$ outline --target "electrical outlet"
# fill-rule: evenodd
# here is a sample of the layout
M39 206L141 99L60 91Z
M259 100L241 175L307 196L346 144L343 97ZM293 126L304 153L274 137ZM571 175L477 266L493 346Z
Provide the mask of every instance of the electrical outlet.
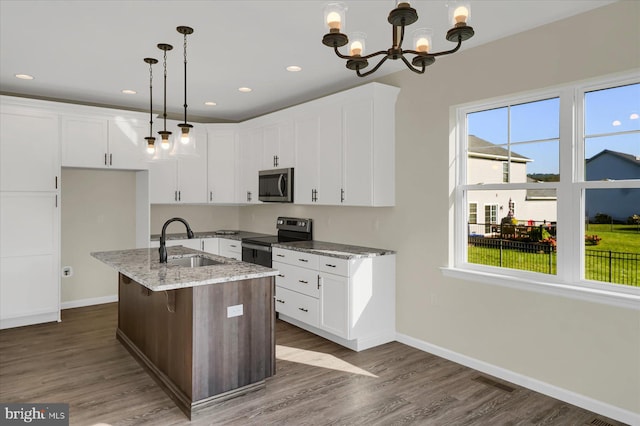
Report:
M240 305L228 306L227 309L227 318L235 317L244 315L243 314L243 304L238 304Z
M66 266L62 268L62 277L69 277L73 276L73 268L70 266Z

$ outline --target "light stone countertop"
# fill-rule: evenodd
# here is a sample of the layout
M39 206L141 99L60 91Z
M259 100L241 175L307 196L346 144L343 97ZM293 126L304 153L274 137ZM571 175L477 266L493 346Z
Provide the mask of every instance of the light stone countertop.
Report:
M364 258L396 254L394 250L372 248L328 242L312 240L313 241L300 241L279 243L273 244L273 247L309 253L319 255L345 259L351 259Z
M198 255L220 262L222 264L191 268L183 266L160 264L158 249L152 248L121 250L101 252L92 252L91 256L114 268L119 272L153 291L161 291L242 280L260 278L279 275L277 270L220 256L215 255L180 246L167 247L168 259Z
M214 231L194 232L194 238L222 238L240 241L244 238L248 238L269 236L274 234L266 234L246 231L234 230L235 234L225 234L224 231L220 230L218 231ZM166 233L166 240L187 239L187 233ZM150 234L150 241L159 241L162 234Z

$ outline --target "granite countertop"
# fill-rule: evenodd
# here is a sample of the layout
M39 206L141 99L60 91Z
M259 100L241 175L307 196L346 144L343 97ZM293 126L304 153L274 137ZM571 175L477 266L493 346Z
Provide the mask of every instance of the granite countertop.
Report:
M222 238L241 241L244 238L249 238L267 236L269 236L273 234L267 234L236 230L230 231L236 233L234 234L228 234L229 231L218 230L214 231L194 232L194 238ZM169 233L165 235L167 240L183 239L187 239L187 233ZM159 241L162 234L150 234L150 241Z
M180 246L166 248L169 259L199 255L219 262L222 264L191 268L183 266L160 264L158 250L157 248L132 249L102 252L92 252L91 256L114 268L119 272L153 291L162 291L248 279L260 278L278 275L278 270L219 256Z
M275 247L314 254L345 259L353 259L389 255L397 253L392 250L365 247L311 240L313 241L300 241L272 244Z

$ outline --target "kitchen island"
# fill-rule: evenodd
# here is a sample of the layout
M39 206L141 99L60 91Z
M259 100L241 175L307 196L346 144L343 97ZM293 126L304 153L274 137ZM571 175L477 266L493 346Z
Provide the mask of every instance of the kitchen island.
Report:
M265 379L275 374L274 297L274 276L278 274L276 270L178 246L168 248L169 264L160 263L157 249L137 249L90 253L93 257L115 268L119 273L119 297L117 338L148 371L189 418L203 408L235 396L264 387ZM191 259L216 263L206 266L182 266L190 263Z

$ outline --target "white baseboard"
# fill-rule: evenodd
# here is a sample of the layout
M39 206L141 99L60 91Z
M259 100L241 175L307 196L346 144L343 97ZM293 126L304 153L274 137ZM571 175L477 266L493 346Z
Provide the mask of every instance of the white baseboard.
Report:
M632 425L640 425L640 414L567 390L523 375L467 356L411 337L397 332L395 340L407 345L438 356L479 371L560 400L619 421Z
M42 312L34 314L27 315L9 318L0 319L0 329L6 329L25 326L38 324L50 322L60 322L60 312L57 310L52 312Z
M69 301L61 303L61 309L68 309L89 306L110 303L117 302L118 298L117 294L115 295L105 296L101 297L84 299Z

